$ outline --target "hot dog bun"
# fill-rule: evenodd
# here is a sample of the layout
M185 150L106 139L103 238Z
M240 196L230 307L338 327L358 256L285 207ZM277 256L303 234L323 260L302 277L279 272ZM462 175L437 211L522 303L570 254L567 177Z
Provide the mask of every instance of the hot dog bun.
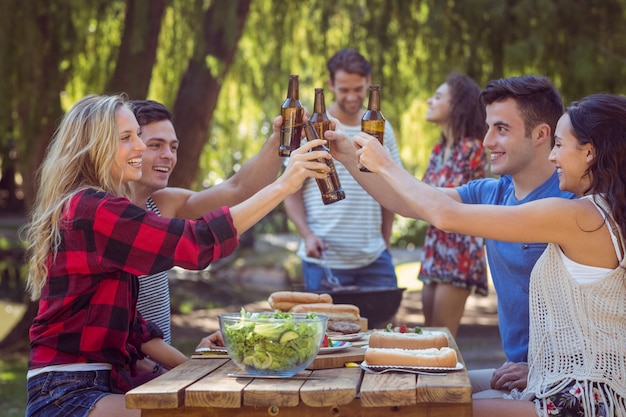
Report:
M444 347L440 349L433 348L413 350L401 349L375 348L367 347L365 354L365 361L367 365L388 366L407 366L430 367L437 367L454 368L457 364L457 357L455 349Z
M388 348L411 349L441 348L449 346L448 338L444 332L434 331L428 331L424 330L422 334L416 333L406 333L379 331L373 332L370 336L368 344L372 348Z
M305 304L318 303L331 304L333 300L329 294L320 294L304 292L284 291L279 291L271 294L268 299L271 308L275 310L280 310L285 312L289 311L293 307L300 304Z
M312 303L310 304L300 304L291 308L290 312L295 313L305 313L314 312L318 314L322 314L328 316L329 320L344 321L358 321L360 318L360 311L357 306L349 304L338 304L316 303Z

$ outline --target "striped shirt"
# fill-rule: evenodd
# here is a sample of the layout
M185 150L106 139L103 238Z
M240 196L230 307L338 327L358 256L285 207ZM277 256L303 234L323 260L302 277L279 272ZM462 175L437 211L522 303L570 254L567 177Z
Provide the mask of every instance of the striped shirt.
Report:
M137 305L138 310L145 319L154 323L163 333L163 338L166 343L171 344L171 308L168 275L167 270L153 275L139 277L140 284ZM150 196L146 203L146 208L160 216L160 211Z
M363 189L342 164L334 160L336 169L342 188L346 195L346 199L327 205L323 204L319 189L314 179L307 179L302 189L307 224L313 233L324 240L328 247L326 257L329 267L335 269L353 269L367 266L376 260L387 247L381 232L382 217L380 204ZM390 152L393 158L397 163L401 165L393 128L387 120L384 136L384 145ZM320 259L307 257L303 240L298 248L297 255L302 259L311 263L321 263ZM362 131L360 126L348 126L342 125L341 128L350 138Z

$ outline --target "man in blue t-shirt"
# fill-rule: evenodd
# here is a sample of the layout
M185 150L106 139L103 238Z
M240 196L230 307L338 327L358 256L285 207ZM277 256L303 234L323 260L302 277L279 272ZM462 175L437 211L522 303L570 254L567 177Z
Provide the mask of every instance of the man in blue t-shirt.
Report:
M573 194L560 191L558 179L554 165L548 159L553 142L553 136L557 122L564 110L561 96L548 78L532 75L490 81L480 95L481 102L486 106L487 131L483 144L490 153L491 171L501 177L472 181L458 188L440 188L448 195L458 201L473 204L516 205L542 198L558 196L566 198L576 198ZM529 334L529 283L531 270L547 245L530 242L523 244L486 240L486 250L491 273L498 299L498 317L503 349L508 361L497 369L469 371L476 398L500 397L514 388L521 390L526 386L528 371L527 361ZM390 195L388 186L379 176L370 174L364 175L359 172L353 147L347 145L342 133L326 132L326 138L331 139L333 156L343 163L364 188L387 208L405 217L420 217L400 195Z

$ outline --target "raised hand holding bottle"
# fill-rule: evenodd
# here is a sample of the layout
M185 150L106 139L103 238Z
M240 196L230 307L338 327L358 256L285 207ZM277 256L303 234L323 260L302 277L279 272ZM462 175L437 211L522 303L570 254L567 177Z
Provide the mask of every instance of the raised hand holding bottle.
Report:
M293 150L299 148L301 140L301 132L304 115L304 108L299 100L299 79L298 75L290 75L287 96L281 107L281 114L283 118L283 124L281 130L281 139L279 149L279 156L284 157L288 157Z
M327 177L323 179L316 178L316 181L321 193L323 203L326 205L339 201L345 198L345 193L342 188L332 159L321 158L319 161L327 164L330 169ZM320 138L318 132L310 121L303 125L308 142ZM329 151L327 147L321 145L312 149Z
M361 126L361 131L369 134L377 138L382 145L384 141L385 119L380 109L380 84L371 84L370 89L368 108L362 117ZM364 167L360 169L363 172L372 172Z

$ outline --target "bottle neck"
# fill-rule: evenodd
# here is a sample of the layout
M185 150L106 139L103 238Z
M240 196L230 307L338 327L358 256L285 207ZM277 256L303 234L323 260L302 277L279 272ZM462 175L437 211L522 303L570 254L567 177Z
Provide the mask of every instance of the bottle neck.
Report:
M290 78L289 83L288 89L287 98L298 99L299 99L299 83L297 78Z
M377 89L371 89L370 92L368 106L368 110L376 111L380 111L380 91Z
M314 103L314 113L326 114L326 109L324 96L323 92L316 92Z

